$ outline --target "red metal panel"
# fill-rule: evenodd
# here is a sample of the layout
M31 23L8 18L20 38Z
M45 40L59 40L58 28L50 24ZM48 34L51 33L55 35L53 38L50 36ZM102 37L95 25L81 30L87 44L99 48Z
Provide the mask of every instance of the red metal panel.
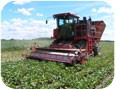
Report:
M51 47L49 48L64 48L73 49L71 45L61 45L53 44L49 46Z
M36 53L32 52L29 56L28 54L27 57L34 57L35 58L48 60L57 61L63 62L72 63L73 59L71 61L72 55L71 57L70 55L68 60L68 56L60 55L52 54L45 53L35 52ZM56 56L54 57L52 57L52 55ZM64 58L67 57L67 59ZM62 58L57 58L60 57ZM48 56L47 57L47 55L48 55Z
M92 38L94 38L98 41L96 42L99 43L102 35L106 26L106 24L102 21L93 21L94 23L95 28L96 26L96 36Z
M77 37L86 37L87 35L87 24L83 23L80 24L79 22L78 24L76 24L74 28L75 28L75 32ZM78 30L77 26L78 27L82 28L80 29ZM86 28L83 29L84 26Z
M37 48L35 49L42 50L46 50L47 51L52 50L53 51L57 50L61 51L59 50L64 51L70 51L68 52L73 51L79 51L80 49L76 49L72 48L74 49L64 48ZM81 49L83 51L85 51L85 49Z
M88 39L88 54L92 54L93 48L93 39L92 41L93 38L92 37L88 37L87 41Z
M74 40L86 39L88 38L86 37L75 37Z
M53 32L53 36L56 40L58 37L58 30L56 29L55 28Z
M75 14L69 13L59 13L61 14L56 14L52 16L55 17L63 15L71 15L76 17L79 18L79 16Z

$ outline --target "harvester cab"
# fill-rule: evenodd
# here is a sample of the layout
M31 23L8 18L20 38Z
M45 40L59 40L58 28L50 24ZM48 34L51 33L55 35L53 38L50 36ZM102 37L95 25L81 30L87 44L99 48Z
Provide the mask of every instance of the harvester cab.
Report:
M56 18L57 24L58 34L60 38L73 38L75 35L74 27L77 22L78 24L79 16L67 13L63 13L65 14L57 14L52 17Z
M40 48L42 47L35 48L35 51L32 51L30 55L26 54L22 54L27 58L33 58L49 60L63 62L72 64L80 62L81 63L85 63L86 59L90 58L88 57L94 54L94 56L102 54L101 53L101 47L99 45L100 40L106 26L104 22L102 21L91 21L93 20L89 17L88 21L85 16L84 18L83 16L83 20L79 20L79 16L75 14L69 13L63 13L59 14L56 14L52 16L56 19L57 27L57 28L53 30L53 38L55 39L52 44L48 47ZM47 21L46 22L47 24Z

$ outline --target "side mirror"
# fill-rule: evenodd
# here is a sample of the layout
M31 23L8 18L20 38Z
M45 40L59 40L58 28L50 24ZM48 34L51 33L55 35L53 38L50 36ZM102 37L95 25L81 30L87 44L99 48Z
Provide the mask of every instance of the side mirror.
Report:
M48 22L48 20L46 20L46 25Z

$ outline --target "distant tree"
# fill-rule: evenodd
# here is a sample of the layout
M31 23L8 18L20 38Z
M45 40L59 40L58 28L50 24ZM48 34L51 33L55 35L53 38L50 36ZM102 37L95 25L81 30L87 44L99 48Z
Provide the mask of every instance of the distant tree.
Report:
M15 40L13 38L9 40Z
M0 39L4 41L7 39Z

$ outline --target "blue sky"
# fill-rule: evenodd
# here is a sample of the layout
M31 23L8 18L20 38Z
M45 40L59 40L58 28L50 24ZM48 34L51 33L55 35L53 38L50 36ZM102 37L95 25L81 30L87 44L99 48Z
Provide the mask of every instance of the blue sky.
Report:
M114 29L113 27L114 23L114 19L113 15L114 15L112 8L106 2L100 1L26 1L18 0L18 1L7 3L9 4L6 4L1 12L1 22L2 26L1 31L2 35L1 36L2 39L13 39L11 38L18 39L32 39L42 37L51 37L53 32L53 29L56 28L56 23L54 19L53 18L49 18L49 22L46 26L45 21L48 17L52 17L54 13L55 14L67 12L71 12L80 16L80 20L84 16L88 17L87 18L90 16L92 17L92 20L103 20L106 24L107 26L102 37L102 40L114 40Z

